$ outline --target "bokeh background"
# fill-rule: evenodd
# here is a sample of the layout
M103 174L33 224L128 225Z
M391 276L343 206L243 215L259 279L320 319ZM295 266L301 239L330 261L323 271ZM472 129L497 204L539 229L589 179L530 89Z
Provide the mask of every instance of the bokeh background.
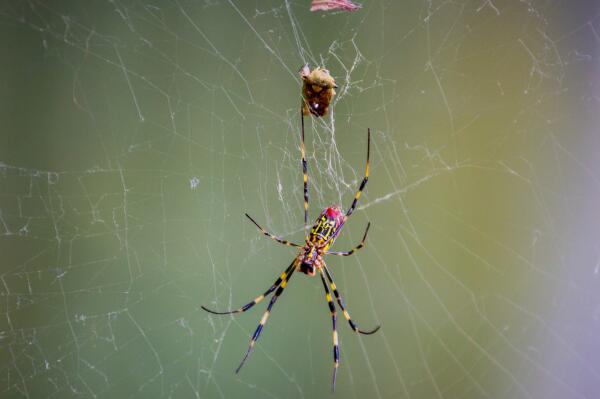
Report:
M600 192L600 7L597 1L365 1L358 12L310 13L308 1L4 1L0 7L0 260L0 396L4 398L536 398L597 398L600 393L600 257L598 200ZM272 232L299 243L303 240L301 175L299 145L300 66L327 66L339 86L335 104L326 119L306 119L312 220L328 204L348 205L363 174L367 126L373 130L371 178L359 206L334 247L344 251L359 241L367 221L373 222L367 246L352 257L327 259L353 318L365 328L383 324L376 336L358 337L340 319L341 363L336 394L329 393L332 367L330 319L320 280L296 274L273 312L252 357L238 376L234 372L266 304L236 317L207 315L199 305L222 309L242 305L266 288L294 257L294 251L265 239L243 216L246 211Z

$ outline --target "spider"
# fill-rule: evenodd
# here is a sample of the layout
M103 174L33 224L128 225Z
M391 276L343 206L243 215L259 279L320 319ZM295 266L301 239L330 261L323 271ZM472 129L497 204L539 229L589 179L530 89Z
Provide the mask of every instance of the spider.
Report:
M380 325L369 331L362 330L354 323L344 305L343 300L323 259L323 255L349 256L364 246L370 224L367 224L363 237L359 244L349 251L337 252L328 251L330 247L334 242L344 224L354 211L361 194L367 183L369 173L370 129L368 129L367 144L367 156L365 174L349 209L344 214L339 206L331 206L322 211L306 237L304 246L283 239L266 231L250 215L244 214L264 235L281 244L299 248L299 253L287 268L265 292L238 309L219 312L200 306L206 311L213 314L224 315L245 312L275 291L251 339L247 350L240 364L236 370L236 374L241 370L252 351L267 321L273 306L282 293L294 272L298 270L309 276L314 276L318 270L320 275L332 320L333 332L333 352L334 364L332 382L332 391L335 391L336 378L339 365L339 355L338 336L336 324L337 314L331 292L348 323L353 331L362 334L369 335L379 331ZM301 149L304 189L304 225L306 230L308 219L308 182L307 165L304 140L304 118L301 112Z

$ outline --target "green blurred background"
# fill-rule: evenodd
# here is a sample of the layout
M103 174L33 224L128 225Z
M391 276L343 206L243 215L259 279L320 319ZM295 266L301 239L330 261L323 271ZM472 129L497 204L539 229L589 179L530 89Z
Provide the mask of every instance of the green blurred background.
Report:
M0 112L2 123L0 140L0 395L4 398L493 398L596 398L600 390L600 320L598 218L600 8L595 1L367 1L357 13L310 13L308 1L8 1L0 5ZM361 201L334 248L345 251L358 242L368 220L372 225L367 247L351 257L327 259L353 319L365 328L383 324L375 336L357 337L340 319L341 363L336 394L329 393L332 368L330 320L320 280L296 274L275 308L252 357L238 376L234 372L266 304L236 317L207 315L199 305L222 309L240 306L266 289L296 253L263 237L243 216L246 211L273 233L302 242L302 188L299 145L300 66L327 66L340 87L331 114L321 120L307 118L311 220L328 204L349 205L363 172L367 126L372 129L371 178Z

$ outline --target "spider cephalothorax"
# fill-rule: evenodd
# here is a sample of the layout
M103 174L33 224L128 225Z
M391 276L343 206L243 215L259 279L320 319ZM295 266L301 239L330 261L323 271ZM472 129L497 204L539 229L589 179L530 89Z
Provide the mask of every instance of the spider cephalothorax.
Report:
M342 298L323 259L323 255L331 255L348 256L364 246L370 224L367 225L364 235L360 243L349 251L335 252L329 251L329 247L333 244L340 232L343 225L356 208L357 202L368 180L369 171L370 131L368 131L367 150L367 157L365 175L356 193L353 201L348 211L344 214L339 206L332 206L323 210L307 235L304 245L299 245L276 236L266 231L246 213L246 215L258 228L266 236L282 244L298 248L299 252L287 269L279 276L270 288L250 302L237 309L223 312L217 312L202 306L205 311L215 314L228 314L244 312L260 302L270 294L274 293L260 322L252 337L245 355L235 373L241 369L254 347L275 303L285 288L293 273L297 270L313 277L319 271L332 319L333 329L333 347L334 367L332 383L332 389L335 390L336 377L339 364L339 353L337 327L336 328L337 314L332 297L332 292L340 309L353 331L362 334L373 334L378 330L379 326L369 331L363 331L353 322L344 305ZM302 116L301 148L304 189L304 225L307 226L308 216L308 182L307 165L304 141L304 121Z

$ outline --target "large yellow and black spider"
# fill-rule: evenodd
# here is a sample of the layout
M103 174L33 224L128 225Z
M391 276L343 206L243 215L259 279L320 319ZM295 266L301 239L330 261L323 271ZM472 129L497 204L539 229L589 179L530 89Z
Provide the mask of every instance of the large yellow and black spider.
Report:
M370 129L368 132L366 169L364 177L355 195L352 203L345 216L339 206L331 206L322 211L307 236L304 245L296 244L278 237L266 231L252 218L247 213L246 215L258 228L264 235L282 244L299 248L299 253L288 267L277 279L269 289L249 303L236 310L220 312L214 311L202 306L205 311L221 315L245 312L275 291L262 318L252 337L247 350L235 373L238 373L251 353L275 303L285 288L293 273L297 270L311 276L315 276L315 270L319 272L324 287L326 298L332 319L333 331L333 349L334 365L332 381L332 391L335 390L336 377L339 366L339 358L338 335L336 327L337 313L331 294L332 290L338 305L353 331L367 335L372 334L379 330L380 325L369 331L362 331L352 320L344 305L343 300L323 259L323 255L329 255L348 256L364 246L370 224L368 223L363 237L359 244L349 251L339 252L329 251L329 247L333 244L340 232L343 225L355 210L358 200L368 180L369 170L370 138ZM307 226L308 216L308 182L307 165L304 140L304 119L301 112L301 149L304 189L304 225Z

